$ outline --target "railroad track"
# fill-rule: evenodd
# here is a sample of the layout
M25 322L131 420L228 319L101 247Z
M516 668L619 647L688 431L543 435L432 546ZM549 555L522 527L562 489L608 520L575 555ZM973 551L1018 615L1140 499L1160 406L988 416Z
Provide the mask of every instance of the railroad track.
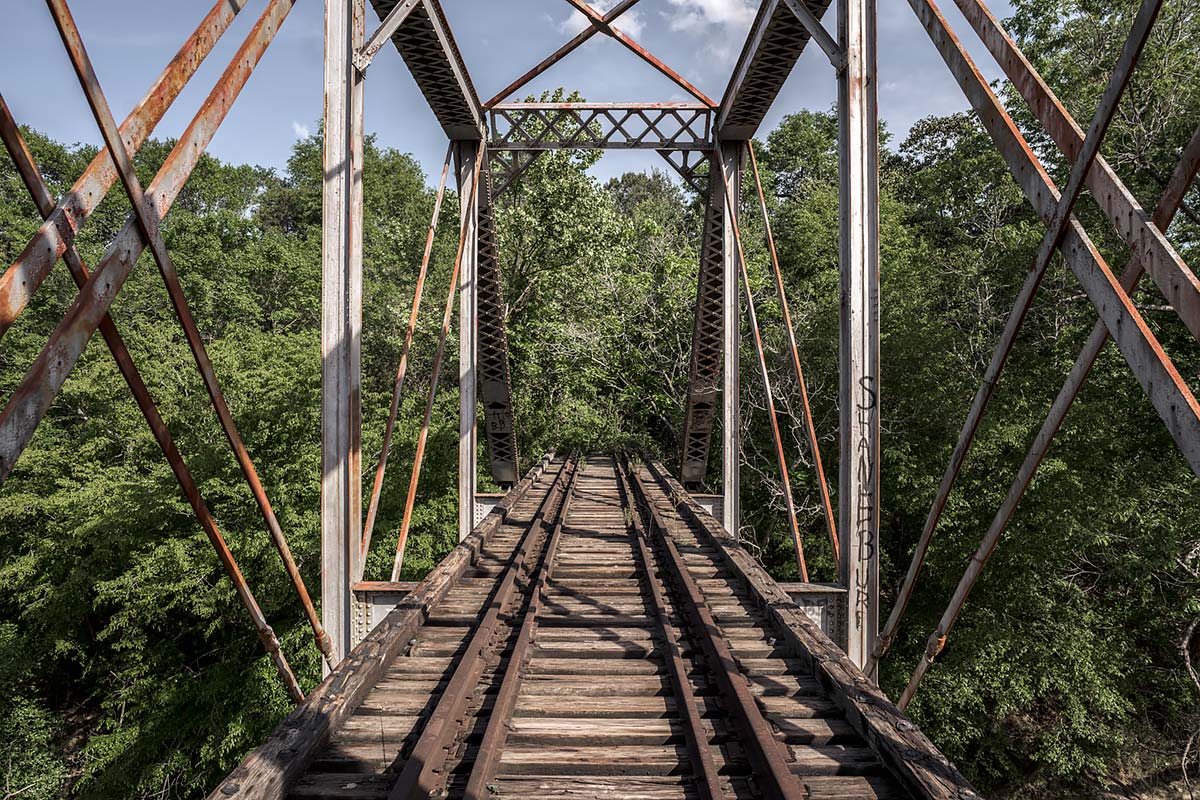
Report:
M288 750L264 744L212 796L339 798L346 800L441 797L468 798L819 798L974 797L963 780L872 686L829 684L827 664L846 662L830 642L808 642L816 627L785 616L763 600L765 573L743 559L709 519L682 500L679 487L657 465L628 465L610 457L554 461L527 482L457 575L432 576L414 621L402 605L375 633L377 652L359 665L373 670L354 694L354 669L342 679L343 703L327 700L323 711L305 716L303 707L282 727ZM912 753L927 760L913 779ZM903 758L895 758L896 736L906 740ZM326 726L322 734L310 733L314 718ZM294 760L280 767L281 751Z

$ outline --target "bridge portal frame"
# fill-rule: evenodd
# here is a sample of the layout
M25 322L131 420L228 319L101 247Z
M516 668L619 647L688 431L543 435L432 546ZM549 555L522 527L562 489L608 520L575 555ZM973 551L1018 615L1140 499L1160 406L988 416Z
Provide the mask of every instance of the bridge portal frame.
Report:
M721 489L724 527L737 536L741 525L740 266L734 244L745 147L808 42L815 39L836 71L839 88L841 283L841 463L857 465L840 471L840 583L850 599L847 638L854 663L864 666L878 629L879 414L878 405L878 155L874 0L840 0L837 41L820 23L831 0L764 0L722 102L716 104L612 23L638 1L628 0L602 16L582 0L567 0L591 23L588 28L485 104L481 104L438 0L370 0L382 23L367 40L364 22L366 0L326 0L326 129L341 132L326 139L323 264L327 270L322 312L329 338L323 348L322 496L323 606L340 654L350 652L352 587L362 576L360 490L351 478L361 463L361 171L363 79L373 57L390 38L400 52L453 146L461 197L469 189L474 159L484 158L481 192L463 213L466 234L460 282L459 539L465 539L476 524L477 383L481 358L492 365L483 387L493 472L498 481L513 483L518 469L502 312L488 322L500 335L480 335L480 308L503 309L496 263L487 298L480 298L481 251L495 262L495 242L480 247L481 229L494 238L492 201L544 152L563 148L656 150L693 186L707 189L692 359L682 436L681 477L691 487L705 482L717 392L721 395ZM505 99L597 33L613 38L696 99L697 103L510 103ZM712 158L719 157L736 196L725 202L723 188L711 180ZM707 159L711 178L705 182L700 169Z

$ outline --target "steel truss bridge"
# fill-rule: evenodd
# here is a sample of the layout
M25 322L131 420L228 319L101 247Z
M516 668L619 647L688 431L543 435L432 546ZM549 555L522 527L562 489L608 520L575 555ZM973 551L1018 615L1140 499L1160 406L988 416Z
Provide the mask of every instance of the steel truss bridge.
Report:
M0 483L7 478L88 343L99 330L298 708L212 793L212 798L367 797L976 797L969 784L902 713L935 659L1103 346L1112 339L1193 470L1200 473L1200 406L1130 297L1147 272L1192 334L1200 338L1200 284L1165 235L1200 167L1200 130L1188 141L1155 209L1144 209L1098 151L1161 8L1162 0L1143 0L1097 111L1085 130L1067 111L982 0L952 0L1072 168L1063 187L1053 181L933 0L907 0L1047 230L947 464L897 603L879 629L879 197L875 0L838 0L836 34L821 23L833 0L763 0L723 97L712 100L620 29L619 21L639 0L623 0L603 14L581 0L566 0L590 25L490 100L480 101L438 0L370 0L343 0L325 0L325 112L322 259L322 582L317 612L223 395L159 229L213 136L298 0L266 0L262 13L153 180L143 187L131 159L246 5L218 0L123 123L113 116L66 0L46 0L106 145L64 197L53 199L7 105L0 100L0 136L45 222L0 279L0 335L7 331L61 258L80 290L0 412ZM495 216L496 203L542 153L562 148L655 149L705 201L689 378L676 480L663 464L624 456L544 457L523 465L518 452ZM768 400L772 395L742 253L740 188L753 173L789 338L794 336L751 141L805 48L816 45L831 65L839 96L841 337L838 509L829 499L811 413L805 421L819 476L826 528L839 560L838 585L776 584L739 544L739 339L745 310ZM897 704L873 683L914 590L929 544L1040 282L1054 254L1060 252L1100 317ZM397 378L391 415L363 521L361 431L363 87L375 56L389 44L398 50L448 139L448 152ZM151 252L236 459L305 610L328 677L306 697L107 311L145 250ZM362 581L441 201L451 172L462 197L459 246L395 564L399 573L454 302L459 304L459 546L418 585ZM614 39L694 99L685 103L520 103L508 98L596 35ZM97 265L85 266L73 244L80 228L118 180L134 210ZM1072 210L1087 189L1134 256L1119 273L1105 261ZM478 411L481 406L490 475L510 491L499 500L476 495ZM722 433L720 496L695 495L707 478L717 417ZM781 469L796 557L808 580L785 467ZM790 357L807 410L802 368L792 337ZM780 467L787 461L771 407Z

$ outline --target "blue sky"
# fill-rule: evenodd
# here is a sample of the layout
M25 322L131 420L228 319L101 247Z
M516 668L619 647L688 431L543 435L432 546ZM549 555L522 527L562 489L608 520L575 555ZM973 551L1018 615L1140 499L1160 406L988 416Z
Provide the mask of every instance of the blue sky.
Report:
M209 149L224 160L283 167L294 139L314 129L322 109L323 1L299 0ZM211 6L211 0L73 0L72 9L115 115L123 118ZM43 0L7 0L0 40L0 89L18 120L63 141L99 143L100 139ZM584 19L563 0L443 0L444 8L481 98L487 99L582 28ZM720 98L758 5L757 0L643 0L617 24L711 97ZM966 109L966 101L904 0L881 0L880 5L880 111L899 140L921 117ZM393 48L388 46L378 55L367 76L366 126L384 145L412 153L435 176L445 151L445 138ZM688 96L616 43L598 35L528 88L531 93L563 85L597 101L689 100ZM251 0L154 133L165 138L182 132L267 1ZM832 70L817 47L809 47L765 122L764 134L787 113L803 108L827 109L834 101L836 86ZM661 165L655 153L612 153L594 170L600 178ZM942 9L990 80L1001 74L949 0L942 0ZM993 0L991 8L1001 18L1011 13L1007 0ZM369 30L377 23L373 10L368 10ZM824 22L835 31L833 9ZM601 10L616 1L594 3Z

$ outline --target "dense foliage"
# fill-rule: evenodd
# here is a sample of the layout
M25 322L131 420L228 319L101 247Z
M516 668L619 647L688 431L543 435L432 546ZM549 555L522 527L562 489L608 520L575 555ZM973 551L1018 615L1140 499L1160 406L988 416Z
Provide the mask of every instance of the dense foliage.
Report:
M3 797L196 797L268 731L288 708L287 698L100 339L91 344L0 497L0 736ZM1115 348L1106 349L911 712L929 734L988 794L1025 797L1135 796L1179 780L1180 754L1200 719L1180 648L1187 625L1200 614L1199 497L1194 477ZM562 153L542 157L501 204L499 221L520 446L526 462L547 448L640 447L674 461L691 340L701 203L664 174L629 174L603 185L588 174L595 155ZM894 593L991 350L1043 230L973 116L921 120L884 158L882 211L885 609ZM167 240L236 418L310 586L318 584L320 138L299 141L284 173L204 159L165 225ZM918 593L881 679L897 695L1096 316L1072 275L1053 264L941 525ZM118 324L188 463L307 689L320 672L308 630L210 407L152 261L142 260L113 310ZM786 118L757 148L830 482L836 488L837 198L836 118L807 111ZM365 463L374 465L433 198L428 177L409 156L368 144L366 162ZM1103 153L1149 208L1200 116L1200 20L1193 4L1170 1ZM1078 0L1019 0L1012 28L1077 119L1089 119L1130 23L1133 8ZM814 579L831 579L831 566L752 187L747 183L743 231ZM453 192L443 213L368 576L384 577L389 567L457 238ZM795 578L754 354L743 348L744 538L778 577ZM444 371L404 578L422 576L452 546L455 533L456 367ZM0 390L10 392L75 291L60 265L0 347ZM0 264L13 262L39 222L12 165L0 158ZM1186 378L1200 367L1195 344L1147 280L1137 300ZM95 152L25 131L53 194L65 191ZM93 214L78 244L86 262L94 265L129 211L118 190ZM1006 101L1060 181L1067 168L1018 96L1006 90ZM1077 211L1117 271L1129 256L1088 198ZM1184 258L1196 263L1200 238L1194 195L1170 234ZM145 181L165 158L171 144L151 141L136 158Z

